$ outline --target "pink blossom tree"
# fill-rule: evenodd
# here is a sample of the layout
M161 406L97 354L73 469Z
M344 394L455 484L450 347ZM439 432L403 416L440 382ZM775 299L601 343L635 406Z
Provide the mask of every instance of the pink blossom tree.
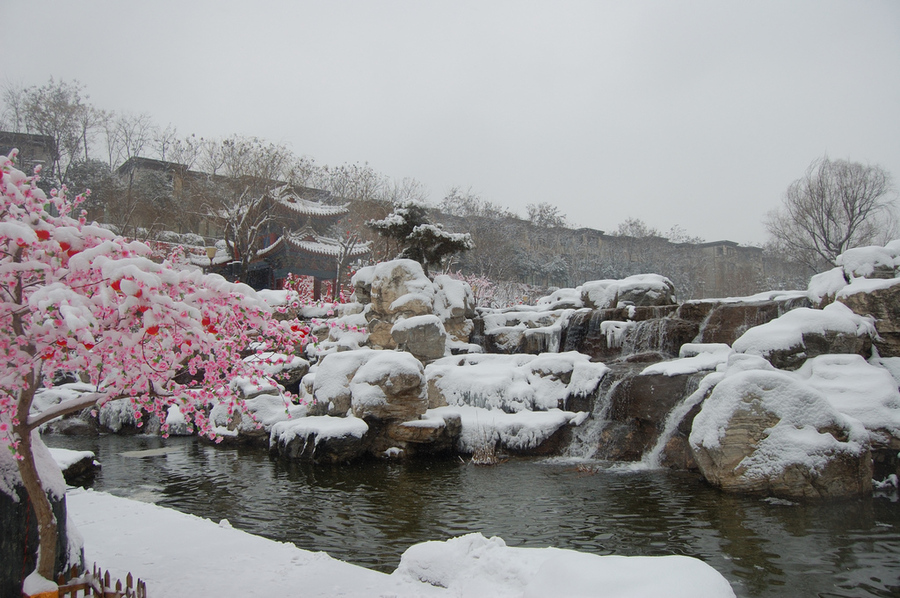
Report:
M167 261L159 264L149 259L150 248L140 242L132 242L87 222L79 208L84 196L70 200L64 188L48 196L36 187L37 175L30 178L13 166L14 153L0 157L0 357L0 441L13 450L23 482L36 513L40 540L36 573L51 580L56 557L57 523L38 473L32 448L39 425L58 417L115 399L130 398L137 416L154 413L163 422L169 406L176 405L201 434L214 436L207 414L210 404L226 402L230 410L243 408L241 397L230 381L238 376L261 380L266 378L262 359L246 352L252 346L258 356L272 351L289 354L303 345L309 330L295 323L276 321L267 307L250 288ZM90 380L94 390L37 413L33 410L35 393L59 370L75 372Z

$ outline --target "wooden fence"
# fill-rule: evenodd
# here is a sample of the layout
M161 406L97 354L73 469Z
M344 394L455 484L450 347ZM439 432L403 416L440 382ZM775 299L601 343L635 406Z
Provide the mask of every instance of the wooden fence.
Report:
M146 583L140 579L135 583L131 572L127 574L124 585L120 580L111 578L110 573L99 568L94 564L93 570L80 575L77 567L73 567L69 572L68 580L61 574L58 579L58 598L80 598L92 596L107 598L147 598Z

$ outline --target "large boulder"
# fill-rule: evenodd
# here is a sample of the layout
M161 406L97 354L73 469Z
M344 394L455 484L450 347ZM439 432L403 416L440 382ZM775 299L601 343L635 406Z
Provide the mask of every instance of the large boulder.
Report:
M312 382L312 389L313 405L310 413L314 415L328 415L340 417L344 416L350 411L352 394L350 388L350 383L358 370L375 352L371 349L361 349L354 351L337 352L325 355L316 367L315 372L308 375L304 378L304 385Z
M847 306L856 314L873 317L876 334L873 342L882 357L900 357L900 279L893 278L888 280L869 279L857 281L841 289L836 295L836 300Z
M391 327L391 335L394 342L400 350L407 351L420 360L426 362L443 357L446 351L447 341L447 333L441 320L436 315L424 315L400 320Z
M350 382L351 410L356 417L386 421L405 421L417 419L427 410L427 399L423 364L407 352L373 351L371 356L358 369Z
M370 306L366 313L366 317L369 323L369 344L374 347L392 349L396 346L390 334L393 323L400 319L429 314L433 313L434 289L419 263L409 259L401 259L377 264L371 272L370 295Z
M788 498L839 498L866 495L872 491L872 460L869 448L869 434L858 421L838 413L821 393L792 374L771 369L736 369L734 373L730 372L719 382L694 419L690 439L691 448L700 470L709 482L727 491L765 494Z
M796 373L799 378L823 394L834 409L861 422L869 433L874 467L873 478L877 480L887 479L891 475L900 475L900 394L897 382L887 369L871 364L857 355L823 355L807 361Z

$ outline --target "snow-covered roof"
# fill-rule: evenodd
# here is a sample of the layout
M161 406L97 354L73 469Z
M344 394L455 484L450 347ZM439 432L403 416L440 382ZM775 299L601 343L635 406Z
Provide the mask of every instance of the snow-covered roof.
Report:
M302 231L298 233L292 232L287 234L284 238L287 243L302 251L319 255L338 257L342 252L342 247L341 242L337 239L322 236L306 231ZM355 257L363 255L370 251L370 244L367 242L361 242L350 249L350 256Z
M300 197L294 190L286 186L275 191L274 196L275 201L280 205L298 214L309 216L341 216L349 212L346 204L336 205L327 205L320 202Z

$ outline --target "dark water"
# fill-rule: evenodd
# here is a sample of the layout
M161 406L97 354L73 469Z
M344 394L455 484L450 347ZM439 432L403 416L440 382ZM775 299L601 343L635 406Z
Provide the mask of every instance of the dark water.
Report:
M270 460L264 450L212 446L186 438L120 437L80 438L45 436L48 446L94 451L103 466L93 488L162 505L218 521L226 517L234 527L309 550L326 551L333 557L386 572L393 571L406 547L426 540L441 540L471 532L501 536L509 546L555 546L599 554L642 555L682 554L701 558L728 578L738 596L900 596L900 503L885 497L820 505L806 505L726 495L706 486L696 475L658 471L603 471L587 475L571 465L519 460L493 467L476 467L453 460L402 464L377 462L338 467L315 467ZM164 454L139 458L123 456L123 452L168 446Z

